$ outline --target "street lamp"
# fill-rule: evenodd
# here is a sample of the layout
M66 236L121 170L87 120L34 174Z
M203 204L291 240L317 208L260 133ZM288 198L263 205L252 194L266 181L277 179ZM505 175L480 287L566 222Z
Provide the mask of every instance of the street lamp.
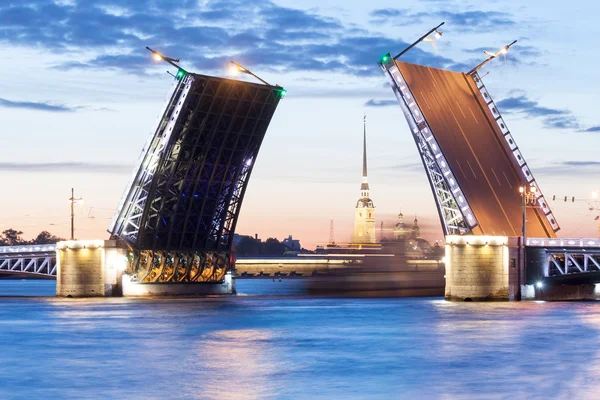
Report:
M146 49L150 51L153 55L153 58L158 61L164 61L175 67L178 70L175 76L167 71L170 75L174 76L177 80L181 80L185 75L186 71L177 64L181 60L178 58L174 58L168 57L146 46Z
M399 58L415 46L422 41L428 41L432 43L435 49L434 39L440 39L443 33L438 31L438 27L439 28L446 23L444 21L437 26L433 28L424 35L422 36L413 43L398 54L394 57L394 61ZM382 63L390 60L388 56L386 60L386 55L381 58ZM430 38L428 37L435 31L434 38Z
M519 191L521 196L522 210L522 266L519 266L517 273L517 300L520 301L521 299L521 280L522 270L524 271L527 265L526 258L526 242L527 238L526 231L526 220L527 222L526 213L527 205L530 204L533 206L535 205L537 191L537 187L533 186L520 186Z
M500 55L504 55L508 53L509 48L517 42L517 40L514 40L513 42L501 48L501 49L494 53L484 50L484 54L488 55L488 58L475 67L466 74L470 75L481 68L481 67L487 63Z
M240 73L251 75L262 83L266 85L271 86L268 82L264 80L243 66L237 63L232 60L231 63L232 65L231 70L232 74L236 75ZM283 98L287 94L287 90L280 86L276 84L275 87L276 87L280 97Z
M239 64L233 61L231 61L232 65L233 65L232 70L235 73L244 73L252 76L258 80L266 85L271 86L270 84L246 68Z
M71 198L69 198L70 205L71 209L71 236L70 240L75 240L74 235L74 207L75 203L82 204L83 204L83 197L77 198L74 197L74 190L72 187L72 193Z

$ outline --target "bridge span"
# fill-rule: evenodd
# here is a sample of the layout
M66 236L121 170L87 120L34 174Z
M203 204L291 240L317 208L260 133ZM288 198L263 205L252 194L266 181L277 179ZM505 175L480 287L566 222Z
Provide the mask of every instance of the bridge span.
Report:
M0 275L5 274L28 276L33 276L39 278L55 279L57 266L56 261L56 247L53 243L43 245L0 246Z
M572 282L595 283L600 282L600 238L530 238L526 240L527 262L527 274L529 282L540 282L546 279L559 282Z

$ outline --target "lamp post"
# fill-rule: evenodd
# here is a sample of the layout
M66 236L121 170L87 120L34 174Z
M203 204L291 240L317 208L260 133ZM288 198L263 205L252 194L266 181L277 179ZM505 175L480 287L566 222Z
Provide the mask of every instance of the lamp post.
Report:
M70 240L75 240L74 235L74 207L75 203L79 203L82 204L83 202L83 197L77 198L74 197L74 190L72 187L72 191L71 198L69 199L71 210L71 235Z
M146 46L146 49L150 51L153 55L153 58L158 61L162 60L177 68L177 72L175 76L167 70L167 73L175 78L175 79L180 80L185 76L187 72L177 64L181 60L178 58L174 58L168 57L162 54L157 51L150 48L150 47Z
M590 203L590 210L596 210L600 211L600 191L596 190L592 192L592 200ZM600 216L596 216L595 218L598 222L598 236L600 239Z
M446 23L444 21L437 26L433 28L424 35L422 36L398 54L393 58L395 60L399 58L419 43L424 40L430 35L435 32L435 36L437 39L441 38L442 34L443 33L436 30Z
M147 46L146 45L146 49L150 51L153 55L154 59L158 61L162 60L170 64L178 69L182 69L181 68L178 64L175 63L181 62L179 58L173 58L165 56L157 51L152 49Z
M498 50L497 52L493 53L484 50L484 53L489 56L488 58L469 71L466 75L470 75L481 68L484 65L495 58L502 54L507 54L508 50L511 46L517 42L517 40L514 40L514 41Z
M234 65L233 69L233 73L244 73L252 76L258 80L266 85L271 86L270 84L246 68L239 64L233 61L230 62Z
M522 271L525 271L526 265L526 239L527 241L526 226L527 218L526 216L527 204L531 203L535 205L535 197L537 192L537 188L533 186L529 187L525 186L520 186L519 191L521 196L522 214L522 266L519 266L517 273L517 282L518 286L517 293L517 300L520 301L521 299L521 277Z
M235 74L242 73L250 75L264 84L268 86L272 86L266 81L258 76L248 69L232 60L231 62L232 66L232 73ZM277 83L275 86L281 98L285 97L288 91L279 85Z

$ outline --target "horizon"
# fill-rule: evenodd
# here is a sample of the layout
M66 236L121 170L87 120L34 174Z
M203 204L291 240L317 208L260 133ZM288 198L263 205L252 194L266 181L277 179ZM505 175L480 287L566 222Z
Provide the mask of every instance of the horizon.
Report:
M281 238L293 235L307 250L328 242L330 219L334 221L336 242L349 242L353 226L353 209L359 195L362 163L362 117L367 114L369 181L373 198L378 240L380 220L388 233L402 211L411 225L413 214L418 216L422 236L432 243L443 237L435 203L408 126L383 73L376 64L382 54L399 51L441 21L446 21L436 48L423 42L406 54L406 61L466 72L485 58L483 50L493 51L517 39L506 58L495 60L482 72L485 82L547 198L562 199L549 203L561 227L558 237L598 237L597 210L589 210L585 201L598 188L600 121L596 113L597 85L591 80L598 55L590 49L572 46L599 34L592 12L582 15L560 2L511 8L509 1L475 2L436 1L435 12L428 3L412 1L403 8L385 8L385 2L306 2L301 8L290 1L268 1L250 8L237 0L187 1L177 5L139 1L123 6L114 1L87 2L33 0L25 6L0 6L0 26L5 34L0 39L16 62L0 64L1 77L0 112L6 132L0 138L5 194L0 201L0 230L13 228L30 237L45 230L57 236L69 237L69 189L86 200L76 214L76 238L97 239L108 237L106 229L145 141L155 127L157 115L172 80L164 71L174 69L153 60L145 45L182 60L181 66L197 73L227 77L226 66L232 58L269 82L280 84L287 89L268 130L246 192L236 233ZM547 21L560 21L548 32ZM161 12L161 18L150 16L149 11ZM579 201L562 202L564 195Z

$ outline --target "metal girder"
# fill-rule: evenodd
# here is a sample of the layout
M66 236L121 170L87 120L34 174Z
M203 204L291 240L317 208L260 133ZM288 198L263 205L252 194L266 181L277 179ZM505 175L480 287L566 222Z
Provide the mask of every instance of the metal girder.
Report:
M600 272L600 252L594 253L590 253L582 251L572 250L565 250L567 251L559 252L553 251L547 253L547 265L545 270L548 271L548 276L557 276L577 274L588 273L592 272L596 273Z
M4 246L0 247L0 273L37 276L53 278L56 277L56 262L55 245L27 245L25 246Z
M129 272L136 281L142 283L150 283L159 282L163 283L184 282L217 282L222 281L229 267L230 261L228 252L209 252L175 251L171 252L161 251L142 250L144 251L134 251L133 262L132 268Z
M428 177L429 182L435 199L445 235L453 235L470 234L478 224L463 193L440 148L424 116L397 66L393 61L379 64L391 83L390 84L399 102L412 133Z
M184 261L198 256L204 272L205 264L220 272L222 259L225 268L222 272L209 274L210 279L222 279L230 263L232 240L244 193L262 141L281 96L281 88L188 73L175 86L155 132L148 141L138 163L138 169L124 196L109 228L112 235L122 238L135 250L132 265L140 281L164 282L178 281L182 275L173 271L183 268L192 268L193 263ZM176 254L185 254L180 260Z

